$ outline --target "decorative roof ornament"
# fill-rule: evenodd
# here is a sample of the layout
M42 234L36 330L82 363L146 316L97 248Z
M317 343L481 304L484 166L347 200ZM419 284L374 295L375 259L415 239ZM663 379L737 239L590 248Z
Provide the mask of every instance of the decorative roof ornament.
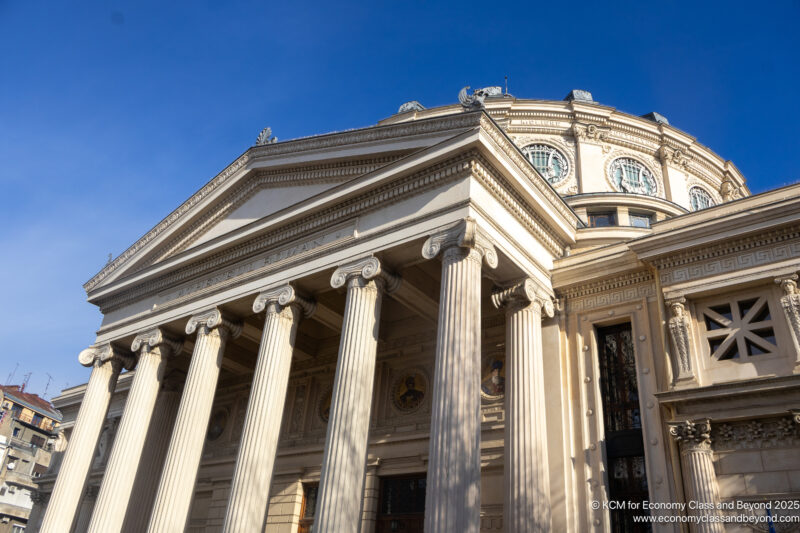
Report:
M266 127L261 131L256 140L256 146L260 146L268 144L272 144L277 143L278 139L274 136L272 136L272 131L270 127Z
M484 101L486 97L502 97L503 95L502 88L493 86L474 90L472 95L467 95L467 91L471 86L466 86L461 89L458 97L461 104L465 110L470 111L484 108Z
M424 106L417 101L413 100L402 104L399 108L397 114L415 111L422 111L426 109Z

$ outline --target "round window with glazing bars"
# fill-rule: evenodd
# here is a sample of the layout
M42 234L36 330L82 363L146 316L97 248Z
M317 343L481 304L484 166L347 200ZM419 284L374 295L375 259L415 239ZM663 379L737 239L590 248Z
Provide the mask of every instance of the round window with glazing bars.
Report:
M657 183L651 171L641 162L631 158L617 158L609 165L609 172L612 181L616 188L622 192L655 196L657 193Z
M523 152L539 173L550 183L554 185L563 181L569 173L569 162L566 156L554 147L544 144L533 144L523 148Z
M704 189L695 185L689 189L690 204L693 211L696 211L708 208L716 205L710 194Z

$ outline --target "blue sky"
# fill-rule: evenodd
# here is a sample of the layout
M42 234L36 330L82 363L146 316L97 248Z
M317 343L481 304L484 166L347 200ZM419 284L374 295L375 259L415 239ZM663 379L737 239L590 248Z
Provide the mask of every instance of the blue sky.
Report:
M510 92L519 97L561 99L572 88L590 89L597 101L637 115L656 110L741 169L754 193L800 180L800 65L800 1L753 2L632 2L604 5L598 2L460 2L448 4L428 2L303 3L269 2L53 2L0 0L0 183L5 200L0 215L0 384L19 362L13 383L32 372L28 390L43 394L48 373L54 377L48 393L88 380L89 371L78 364L77 353L93 341L100 313L85 300L82 284L102 267L110 253L119 254L248 147L267 124L282 139L370 125L395 112L400 104L413 98L430 107L454 102L461 86L501 85L508 74Z

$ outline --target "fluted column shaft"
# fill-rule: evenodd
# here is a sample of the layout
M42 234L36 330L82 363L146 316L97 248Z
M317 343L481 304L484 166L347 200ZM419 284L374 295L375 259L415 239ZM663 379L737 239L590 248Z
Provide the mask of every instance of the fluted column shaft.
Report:
M180 347L180 342L165 338L161 331L156 329L137 336L133 343L132 350L139 353L135 374L104 476L100 491L88 529L89 533L117 533L121 530L144 446L148 428L169 355Z
M477 250L455 246L445 250L443 256L432 408L425 514L425 531L443 532L478 533L480 521L480 427L481 263L481 254Z
M332 397L314 526L315 533L356 533L359 529L370 415L372 400L380 311L385 279L374 275L378 262L373 258L373 266L358 263L338 269L332 280L334 287L347 284L345 311Z
M77 511L94 455L100 433L104 423L110 400L115 388L121 368L131 365L131 359L117 351L108 344L100 347L84 350L79 357L80 362L86 366L93 365L93 369L88 383L71 438L60 469L40 531L44 533L61 533L70 529Z
M694 421L670 424L670 433L679 443L686 500L700 503L702 507L712 507L712 509L698 509L688 511L698 516L714 516L719 515L720 494L713 464L713 455L710 436L710 420ZM723 533L725 529L721 522L707 521L690 524L690 530L694 533Z
M122 529L123 533L140 533L146 530L153 506L167 452L181 397L178 382L167 376L156 401L156 406L145 441L146 445L139 463L139 466Z
M303 306L291 287L287 286L260 294L253 307L256 313L266 308L266 317L257 361L225 520L224 531L228 533L258 533L262 531L269 501L269 494L289 378L293 348L298 324L303 312ZM311 302L305 302L307 309L312 310Z
M505 436L505 500L504 513L507 530L519 533L551 531L551 520L544 382L544 371L542 347L541 321L543 312L549 317L554 316L554 308L550 296L530 278L523 282L494 294L492 300L496 307L506 307L506 411Z
M216 310L192 317L187 325L186 334L198 333L176 421L148 529L148 533L171 533L183 531L187 520L211 411L226 341L232 330L237 334L241 331L241 327L223 319L220 312Z

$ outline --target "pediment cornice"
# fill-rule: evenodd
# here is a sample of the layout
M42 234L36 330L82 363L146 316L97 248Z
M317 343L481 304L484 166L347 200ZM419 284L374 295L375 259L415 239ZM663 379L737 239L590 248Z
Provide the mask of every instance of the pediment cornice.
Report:
M135 256L145 253L153 244L176 226L182 224L185 219L196 215L196 208L221 189L247 172L249 168L263 160L268 160L275 156L335 148L351 145L360 145L413 136L422 136L454 130L459 130L478 126L484 113L478 112L452 115L407 123L371 127L339 133L321 135L250 148L187 200L83 285L88 294L96 289L108 279L118 277L118 272L135 260Z

